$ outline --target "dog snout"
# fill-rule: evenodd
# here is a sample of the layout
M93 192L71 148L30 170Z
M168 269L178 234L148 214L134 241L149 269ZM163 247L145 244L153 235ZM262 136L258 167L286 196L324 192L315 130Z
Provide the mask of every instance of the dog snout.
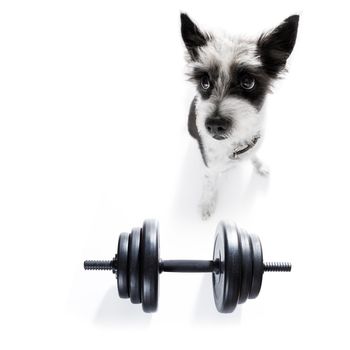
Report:
M231 119L226 118L222 117L211 117L206 119L205 126L210 135L214 138L220 140L225 139L228 135L229 131L232 127L232 123Z

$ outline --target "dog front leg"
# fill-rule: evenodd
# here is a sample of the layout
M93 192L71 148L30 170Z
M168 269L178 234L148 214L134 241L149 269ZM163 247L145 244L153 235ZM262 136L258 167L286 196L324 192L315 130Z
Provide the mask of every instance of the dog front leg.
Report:
M203 188L200 206L201 214L203 220L208 219L214 212L216 207L217 195L217 186L219 175L217 171L208 170L205 174L204 179Z
M269 174L269 168L255 155L253 155L251 159L253 165L255 169L260 175L264 176L268 176Z

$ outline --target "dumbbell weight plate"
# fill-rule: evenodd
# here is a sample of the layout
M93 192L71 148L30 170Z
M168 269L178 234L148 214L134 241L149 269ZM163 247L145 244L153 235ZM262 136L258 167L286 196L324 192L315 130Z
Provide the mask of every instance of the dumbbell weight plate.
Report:
M128 266L128 276L130 301L135 304L141 303L141 292L140 269L140 248L141 232L141 228L134 228L131 233L129 237L129 243Z
M146 312L154 312L157 310L158 302L158 289L159 267L159 247L158 226L158 222L155 220L145 220L143 226L141 236L140 255L141 253L141 297L143 310Z
M237 229L238 231L238 235L241 249L242 263L242 269L241 286L240 290L239 303L242 304L248 299L251 288L252 283L253 267L253 263L252 248L250 239L248 234L241 229Z
M215 303L218 311L224 313L228 313L233 311L238 303L241 281L241 253L236 228L221 221L217 227L213 258L214 264L218 264L218 271L214 271L212 275L213 287Z
M117 283L119 296L122 298L129 298L128 277L128 255L129 233L122 233L119 237L118 245L117 262L118 260L117 269Z
M253 266L253 276L251 289L249 297L251 299L256 298L259 294L261 288L263 275L264 271L263 256L262 248L260 240L258 236L251 234L250 237L251 242L252 246Z

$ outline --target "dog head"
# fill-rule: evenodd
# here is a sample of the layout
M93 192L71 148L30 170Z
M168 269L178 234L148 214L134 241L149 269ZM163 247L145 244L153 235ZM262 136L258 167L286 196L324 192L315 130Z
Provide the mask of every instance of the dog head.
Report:
M285 68L286 62L292 51L296 40L299 16L295 15L289 17L273 30L253 40L241 37L221 36L201 31L186 14L181 13L181 31L188 55L188 64L190 80L194 82L197 88L196 105L197 128L200 134L212 137L216 140L230 140L234 143L249 143L261 132L262 124L261 110L266 96L274 80L278 78Z

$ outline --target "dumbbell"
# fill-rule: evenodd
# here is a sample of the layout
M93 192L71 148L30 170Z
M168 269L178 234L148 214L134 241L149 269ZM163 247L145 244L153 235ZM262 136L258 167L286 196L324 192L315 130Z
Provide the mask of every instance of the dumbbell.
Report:
M142 228L135 228L129 233L120 234L118 244L117 253L111 261L84 261L84 270L110 270L116 274L118 293L121 298L130 298L131 302L135 304L142 303L143 312L156 312L158 304L159 274L163 272L212 273L212 282L216 307L219 312L226 313L232 312L238 304L242 304L248 299L256 298L260 291L264 272L291 272L291 263L264 263L261 243L259 237L248 233L234 225L223 222L219 223L216 229L213 260L161 260L159 256L159 226L157 221L149 219L144 221Z

